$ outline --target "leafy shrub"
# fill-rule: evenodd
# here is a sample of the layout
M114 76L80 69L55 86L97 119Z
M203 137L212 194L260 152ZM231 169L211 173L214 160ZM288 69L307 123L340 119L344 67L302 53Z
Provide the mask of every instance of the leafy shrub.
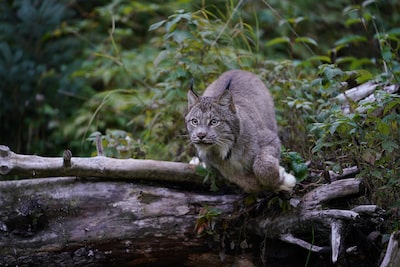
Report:
M2 130L0 143L9 145L15 152L50 154L58 153L61 146L66 145L61 137L49 139L51 133L57 131L62 120L73 113L73 103L66 95L72 95L82 88L82 81L69 79L69 75L76 66L76 59L80 54L82 42L63 31L62 24L71 19L74 14L71 9L67 8L67 1L53 1L49 0L39 1L28 0L24 1L16 1L1 1L0 6L0 79L2 84L0 92L0 123Z

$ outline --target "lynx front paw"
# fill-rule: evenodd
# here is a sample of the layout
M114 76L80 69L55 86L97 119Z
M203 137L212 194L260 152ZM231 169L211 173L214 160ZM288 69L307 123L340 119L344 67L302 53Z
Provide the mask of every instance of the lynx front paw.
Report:
M279 188L279 190L287 191L291 192L296 183L296 178L291 174L286 172L284 168L281 166L280 165L279 170L280 178L282 182L282 183Z
M189 164L200 165L201 167L206 168L206 164L204 162L200 161L201 160L197 157L192 157L192 158L189 162Z
M189 162L189 164L198 165L200 164L200 159L197 157L192 157L192 158Z

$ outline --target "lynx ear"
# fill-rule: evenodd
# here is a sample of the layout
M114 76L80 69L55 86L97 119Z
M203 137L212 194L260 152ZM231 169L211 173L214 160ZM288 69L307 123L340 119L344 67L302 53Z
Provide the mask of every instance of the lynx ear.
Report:
M223 91L223 92L218 98L217 102L222 106L227 107L234 113L236 113L235 105L234 104L232 95L228 88Z
M189 90L187 95L188 99L188 109L189 109L199 102L199 96L194 92L193 85L194 81L195 80L191 79L190 86L190 90Z

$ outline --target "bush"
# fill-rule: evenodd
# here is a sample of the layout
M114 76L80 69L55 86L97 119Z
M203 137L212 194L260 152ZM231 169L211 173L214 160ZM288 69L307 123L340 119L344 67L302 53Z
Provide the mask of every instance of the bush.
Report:
M59 131L61 121L72 114L76 105L69 96L79 93L82 97L86 94L80 90L86 88L80 80L70 78L70 74L76 67L80 59L82 43L76 38L64 31L64 26L75 15L67 6L68 2L47 0L41 1L26 0L28 1L1 1L0 6L0 78L2 85L0 92L0 123L2 127L1 143L10 146L14 151L25 153L57 154L65 143L61 136L49 137L53 133Z

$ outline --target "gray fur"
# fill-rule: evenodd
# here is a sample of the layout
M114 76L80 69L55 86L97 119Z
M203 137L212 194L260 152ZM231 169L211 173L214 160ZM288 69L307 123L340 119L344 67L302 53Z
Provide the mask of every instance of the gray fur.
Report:
M188 93L188 103L189 111L185 118L191 142L195 145L199 157L206 165L219 171L225 178L241 187L247 192L258 192L264 190L278 190L284 181L280 178L279 171L280 143L278 136L278 129L275 117L274 105L271 95L261 80L253 74L245 71L237 70L232 70L224 73L205 90L203 96L198 96L192 89Z

